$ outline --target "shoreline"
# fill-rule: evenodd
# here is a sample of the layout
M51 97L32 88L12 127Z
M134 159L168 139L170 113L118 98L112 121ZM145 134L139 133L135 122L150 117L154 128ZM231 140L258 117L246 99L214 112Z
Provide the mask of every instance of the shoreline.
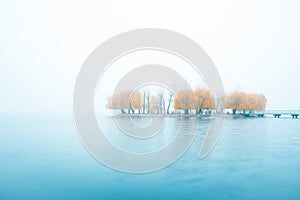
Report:
M296 117L294 118L293 115L289 114L280 114L279 117L277 116L279 115L269 114L262 114L258 113L252 114L247 113L245 114L241 113L233 114L222 113L224 114L217 113L209 114L152 114L154 113L146 114L134 114L130 113L132 114L123 114L111 115L108 117L132 117L136 118L153 117L157 117L176 118L196 118L194 117L206 119L213 118L222 117L236 119L246 119L261 118L282 118L286 119L289 118L293 119L298 119L299 114L296 114Z

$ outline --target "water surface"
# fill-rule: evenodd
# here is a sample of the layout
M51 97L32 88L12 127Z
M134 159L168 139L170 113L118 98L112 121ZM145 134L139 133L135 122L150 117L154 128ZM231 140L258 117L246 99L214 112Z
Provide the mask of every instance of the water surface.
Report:
M191 147L176 163L158 172L140 175L126 174L109 169L91 157L81 144L75 130L72 116L67 114L54 115L21 114L17 115L1 115L0 120L0 199L85 199L89 198L100 199L226 199L242 199L299 199L300 171L300 119L276 119L272 118L254 119L228 119L225 124L223 133L216 147L208 157L202 160L198 159L199 148L208 125L207 121L202 121L194 143ZM165 134L163 142L155 145L164 145L167 140L172 138L172 134ZM106 118L106 129L114 129L111 120ZM143 147L142 151L152 150L153 146ZM173 119L172 124L176 127L176 119ZM166 130L172 131L172 126Z

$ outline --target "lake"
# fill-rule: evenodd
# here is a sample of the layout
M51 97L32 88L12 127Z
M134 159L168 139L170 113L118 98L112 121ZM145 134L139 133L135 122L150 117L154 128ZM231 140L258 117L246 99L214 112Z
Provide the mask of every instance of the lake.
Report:
M255 118L247 119L227 119L224 126L222 136L212 152L204 159L200 160L198 156L200 147L209 124L209 120L202 120L194 142L184 155L172 165L156 172L145 174L131 174L115 171L103 165L96 160L86 151L77 135L72 114L8 114L0 116L0 177L0 199L154 199L284 199L300 199L299 187L300 183L300 119ZM111 118L106 118L104 125L108 130L115 134L115 127ZM141 151L150 151L153 146L142 145ZM127 140L115 140L119 145L126 144ZM169 119L172 125L176 126L176 119ZM167 139L173 135L165 133L162 137ZM171 131L172 127L166 127L166 132Z

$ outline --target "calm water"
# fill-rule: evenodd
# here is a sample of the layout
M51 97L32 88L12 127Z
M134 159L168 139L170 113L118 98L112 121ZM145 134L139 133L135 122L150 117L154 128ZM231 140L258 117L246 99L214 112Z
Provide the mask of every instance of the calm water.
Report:
M174 164L158 172L140 175L127 174L114 171L102 165L90 156L82 146L77 136L71 115L20 115L16 116L3 114L0 118L0 199L86 199L90 198L97 199L198 199L265 199L300 199L299 187L300 183L300 119L275 119L271 118L257 119L235 119L227 120L221 137L213 152L205 160L199 160L197 156L203 138L203 134L208 125L206 121L201 121L201 126L194 143L181 159ZM107 128L112 127L106 119ZM172 124L177 125L174 118Z

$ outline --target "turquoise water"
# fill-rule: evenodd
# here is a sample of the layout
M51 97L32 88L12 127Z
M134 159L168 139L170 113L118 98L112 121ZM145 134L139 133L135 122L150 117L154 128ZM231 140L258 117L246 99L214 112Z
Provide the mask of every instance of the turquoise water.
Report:
M201 127L193 145L175 164L157 172L140 175L126 174L109 169L91 157L81 144L77 136L74 125L72 115L4 115L0 117L0 199L152 199L272 199L300 199L299 187L300 183L300 119L276 119L272 118L254 119L227 119L224 128L223 133L217 145L211 154L202 161L197 158L205 130L208 125L206 121L201 121Z

